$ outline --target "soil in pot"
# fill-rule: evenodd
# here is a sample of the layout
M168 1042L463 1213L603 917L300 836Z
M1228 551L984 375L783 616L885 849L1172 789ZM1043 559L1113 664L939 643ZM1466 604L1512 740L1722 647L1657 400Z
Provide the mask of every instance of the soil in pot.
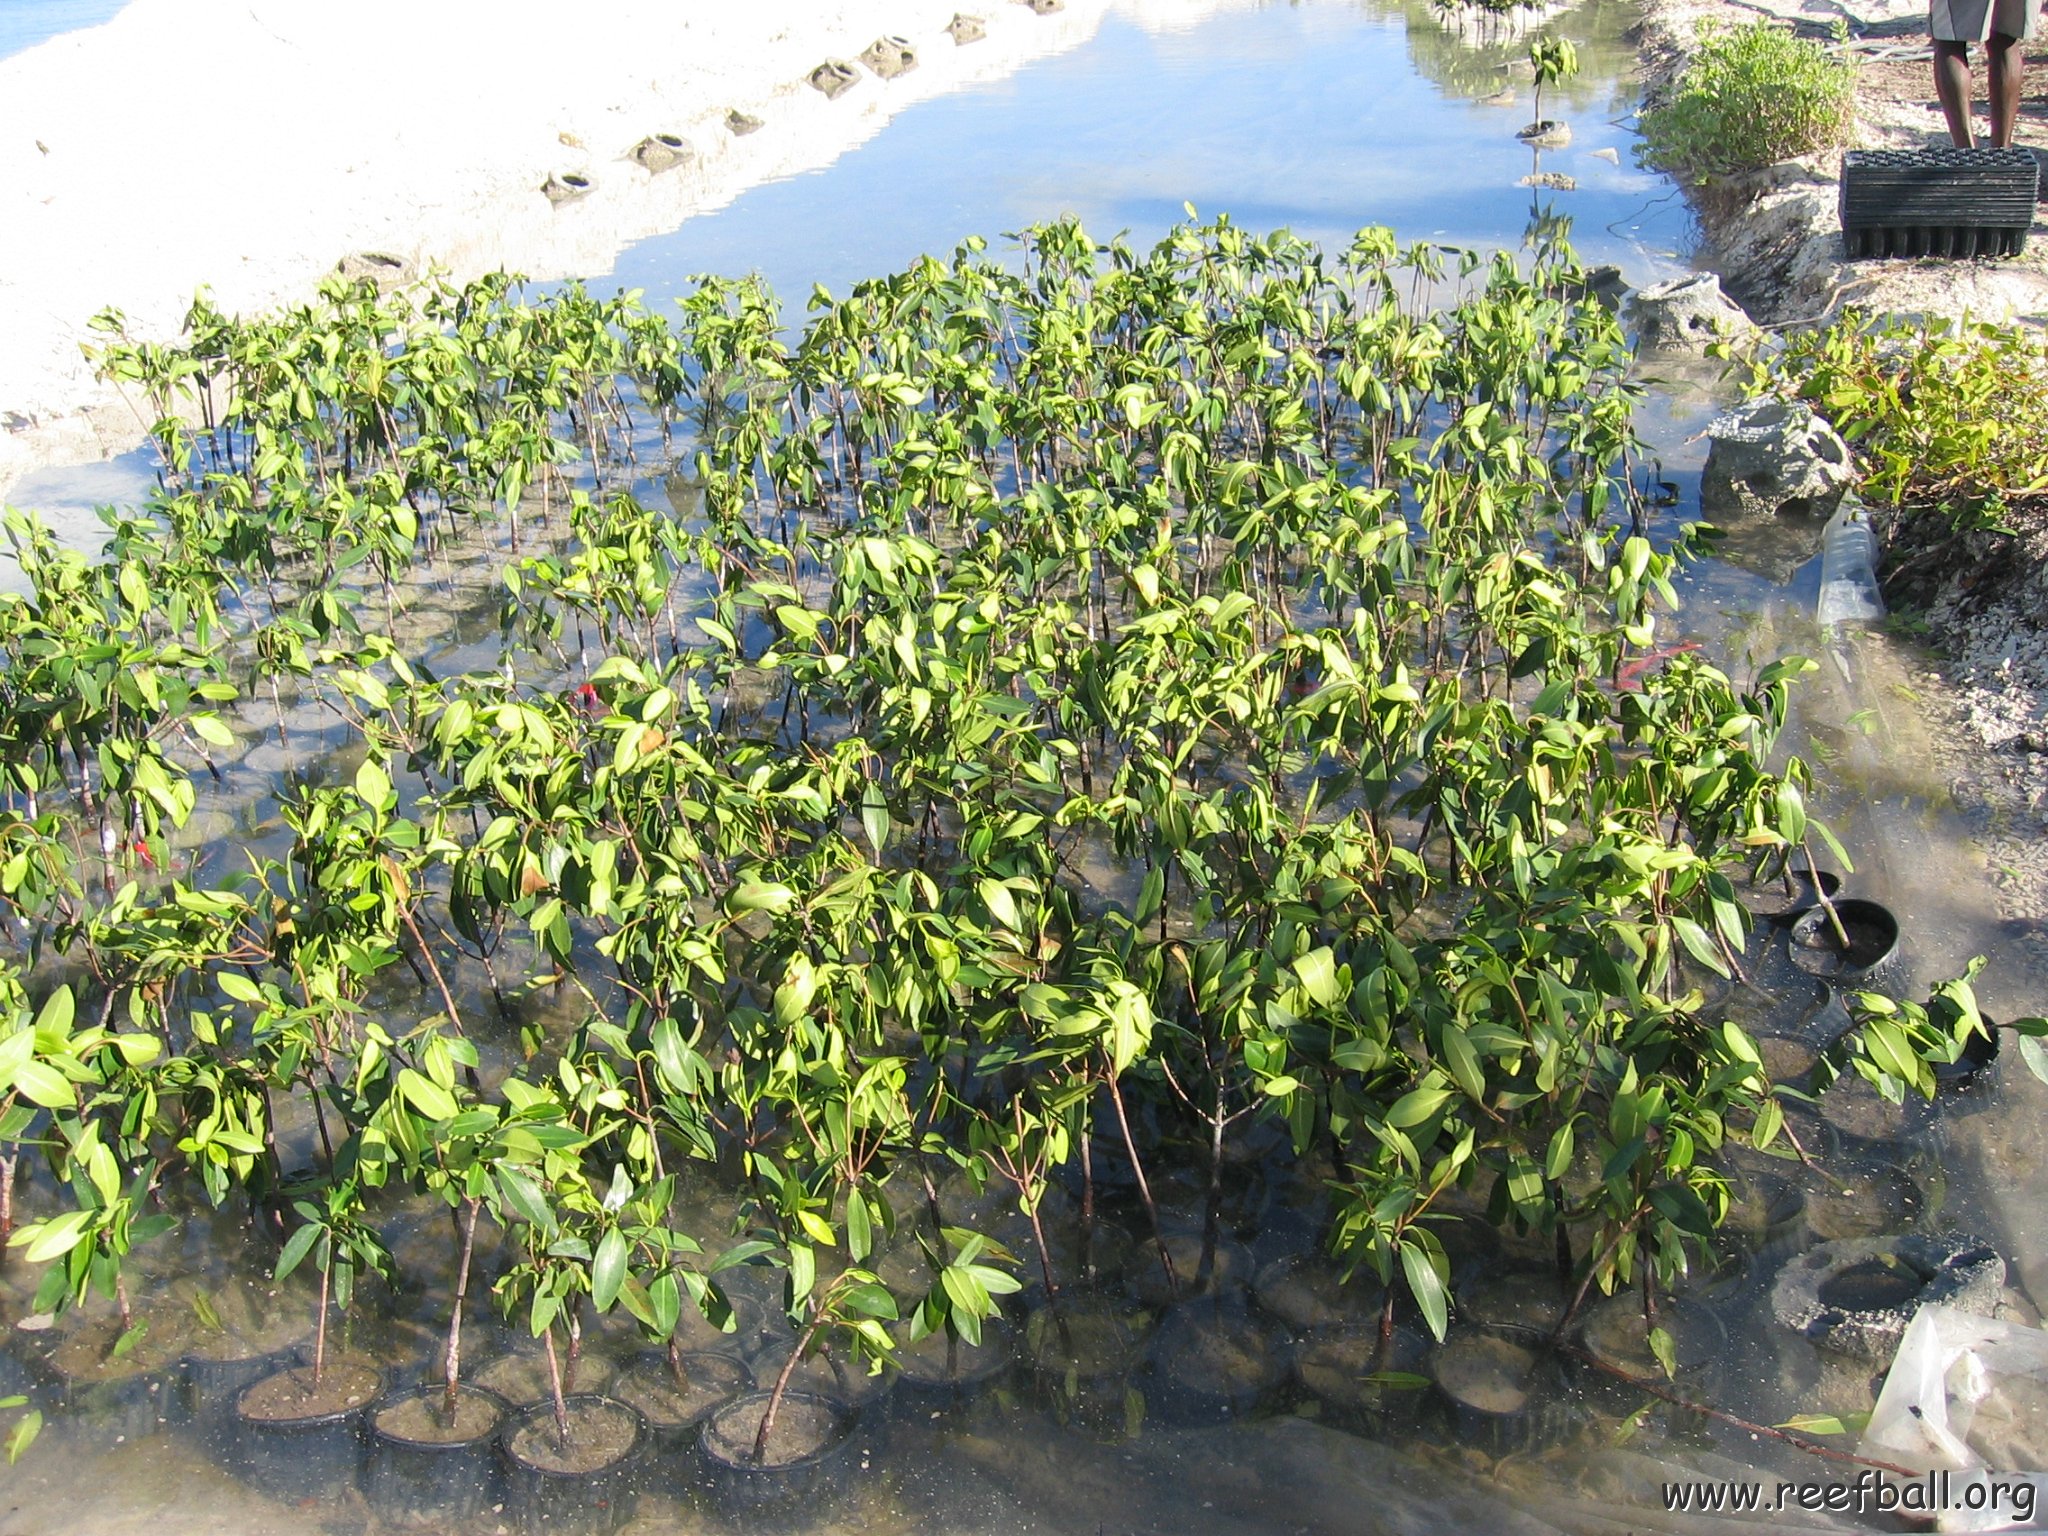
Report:
M565 1444L560 1437L551 1400L518 1409L506 1420L499 1437L505 1473L506 1511L516 1529L576 1536L613 1531L630 1516L636 1458L647 1434L638 1413L623 1403L593 1394L580 1394L564 1399L569 1433Z
M651 1351L636 1358L614 1381L612 1395L640 1413L656 1443L668 1450L691 1443L702 1420L721 1406L753 1388L755 1379L748 1366L733 1355L707 1352L683 1353L680 1357L681 1375L664 1351Z
M1529 1270L1519 1270L1482 1279L1460 1290L1455 1297L1456 1315L1464 1322L1489 1333L1526 1343L1547 1342L1555 1333L1572 1300L1571 1289L1559 1280L1554 1267Z
M1853 898L1833 902L1833 912L1841 927L1839 934L1827 908L1816 905L1792 922L1787 950L1794 964L1810 975L1848 985L1878 990L1894 977L1900 962L1900 929L1892 912L1873 902Z
M760 1459L755 1458L756 1439L772 1394L758 1390L731 1401L704 1420L700 1441L706 1476L718 1504L737 1520L801 1503L813 1510L845 1492L868 1459L862 1449L859 1415L849 1403L811 1393L786 1392Z
M1329 1422L1376 1437L1413 1430L1422 1419L1428 1388L1427 1366L1432 1344L1425 1334L1398 1324L1384 1344L1377 1325L1313 1331L1301 1342L1295 1358L1295 1376L1303 1390L1316 1400Z
M244 1390L235 1402L236 1431L229 1459L239 1476L263 1491L291 1503L308 1497L327 1498L355 1484L360 1461L362 1420L382 1389L382 1373L366 1363L347 1359L329 1361L316 1384L311 1366L294 1366L270 1374Z
M1777 876L1770 876L1740 889L1739 898L1757 918L1776 923L1789 923L1817 905L1816 881L1804 868L1793 868ZM1819 869L1818 890L1833 900L1841 888L1842 880L1838 872L1828 869Z
M430 1384L389 1395L371 1409L366 1426L365 1495L383 1523L398 1528L444 1530L464 1522L501 1499L493 1442L510 1407L494 1393L471 1385L459 1388L451 1414L442 1385Z
M1211 1267L1205 1283L1197 1284L1204 1244L1199 1231L1166 1234L1162 1245L1172 1260L1174 1280L1170 1287L1157 1244L1149 1241L1138 1243L1126 1280L1132 1295L1147 1306L1160 1307L1204 1297L1219 1297L1242 1291L1250 1267L1247 1251L1227 1238L1219 1238L1215 1246Z
M1696 1303L1683 1298L1666 1299L1657 1309L1657 1324L1672 1340L1674 1373L1669 1378L1651 1346L1640 1297L1631 1291L1601 1299L1588 1309L1578 1331L1578 1344L1594 1363L1578 1373L1586 1399L1616 1414L1631 1414L1644 1406L1644 1393L1608 1373L1615 1370L1701 1404L1712 1403L1718 1392L1727 1345L1726 1331L1715 1316ZM1658 1405L1668 1427L1700 1428L1705 1423L1704 1415L1690 1415Z
M849 1361L842 1351L819 1349L797 1363L789 1377L789 1388L850 1404L855 1409L865 1409L883 1398L895 1385L894 1371L871 1372L857 1361ZM771 1382L778 1377L794 1345L771 1348L751 1362L755 1380Z
M1862 1152L1881 1152L1920 1134L1932 1120L1932 1104L1909 1087L1896 1104L1882 1095L1867 1079L1853 1070L1846 1072L1818 1098L1820 1119L1832 1134L1836 1147Z

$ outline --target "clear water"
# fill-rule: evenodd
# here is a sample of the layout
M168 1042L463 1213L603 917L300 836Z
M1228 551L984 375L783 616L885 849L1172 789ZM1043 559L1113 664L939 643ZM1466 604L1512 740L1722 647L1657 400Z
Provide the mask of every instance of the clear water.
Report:
M1552 24L1578 42L1587 71L1544 110L1573 124L1573 148L1537 159L1512 134L1531 113L1528 84L1503 69L1520 48L1463 49L1414 6L1317 4L1234 10L1184 30L1156 34L1115 16L1091 43L997 83L921 105L829 169L753 190L723 210L630 249L593 284L680 293L694 271L763 271L794 314L815 283L836 289L958 242L1071 211L1099 235L1156 236L1190 204L1258 229L1281 225L1340 247L1360 223L1388 222L1405 237L1512 247L1535 211L1568 214L1585 259L1617 262L1637 285L1681 269L1686 219L1668 184L1631 166L1622 6L1596 0ZM1530 1430L1417 1403L1368 1413L1339 1393L1251 1390L1231 1412L1186 1385L1163 1348L1127 1373L1069 1387L1018 1362L963 1404L894 1391L863 1422L842 1503L818 1496L769 1518L698 1510L686 1452L652 1454L636 1475L636 1533L709 1530L1351 1532L1582 1528L1587 1510L1654 1493L1655 1471L1709 1442L1699 1424L1653 1418L1631 1446L1549 1459L1507 1455ZM1735 526L1720 558L1689 574L1668 636L1699 641L1734 671L1792 649L1823 658L1792 733L1827 750L1826 810L1858 855L1857 885L1907 914L1923 975L1948 974L1966 954L1996 949L1989 893L1945 809L1911 691L1923 672L1913 653L1872 639L1824 649L1811 624L1818 528ZM1759 1167L1721 1269L1697 1290L1730 1335L1725 1365L1703 1393L1760 1421L1867 1406L1867 1384L1837 1379L1768 1322L1768 1284L1781 1255L1815 1239L1917 1223L1982 1229L2030 1271L2048 1251L2048 1230L2016 1189L2037 1100L2007 1060L1998 1086L1888 1146L1831 1160L1836 1179L1894 1191L1878 1200ZM224 1443L222 1397L169 1379L102 1396L52 1429L0 1486L0 1536L63 1532L383 1530L394 1510L372 1510L348 1444L259 1464ZM1219 1320L1253 1345L1294 1353L1236 1287L1313 1243L1319 1208L1314 1186L1275 1162L1238 1169L1228 1190L1234 1294ZM132 499L149 478L146 455L34 478L12 499L66 514L80 542L92 542L92 505ZM1642 417L1687 514L1698 506L1699 431L1714 394L1673 385L1654 393ZM347 1343L406 1373L427 1357L437 1304L429 1291L394 1298L391 1321ZM241 775L205 814L216 851L275 835L269 810ZM1739 1005L1788 1027L1821 1003L1774 954L1759 952L1753 975L1777 1000ZM261 1262L220 1225L193 1222L176 1261L214 1275ZM1138 1217L1129 1193L1104 1195L1127 1294L1148 1288ZM393 1237L403 1259L431 1278L445 1248L445 1218L422 1212ZM1543 1389L1572 1422L1614 1425L1636 1406L1557 1382ZM482 1532L518 1527L512 1489L479 1482L474 1516L432 1528ZM441 610L459 648L462 624L491 624L489 595L465 590ZM2040 978L2009 973L1995 981L2001 1012L2039 1009ZM520 1346L478 1308L472 1324L476 1362ZM1578 191L1537 193L1515 184L1534 167L1572 175ZM1466 1273L1543 1259L1512 1248L1465 1255ZM1776 1453L1740 1434L1718 1433L1715 1452L1746 1461ZM753 1333L717 1345L770 1363L776 1340ZM1148 1425L1126 1440L1127 1390L1144 1396ZM598 1359L632 1349L623 1332L590 1340ZM0 1397L24 1383L19 1364L0 1354ZM552 1529L610 1528L607 1509ZM1510 83L1514 108L1481 104Z
M130 0L6 0L0 7L0 60L4 60L67 32L98 25L110 20L127 6Z

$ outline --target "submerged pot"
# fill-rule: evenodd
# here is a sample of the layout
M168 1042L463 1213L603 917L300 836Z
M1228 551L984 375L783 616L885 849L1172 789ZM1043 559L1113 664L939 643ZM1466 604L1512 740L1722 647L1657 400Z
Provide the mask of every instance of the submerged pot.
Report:
M297 1349L308 1334L303 1308L259 1285L241 1280L205 1293L204 1314L200 1312L198 1287L181 1282L174 1290L199 1317L190 1337L184 1359L183 1394L185 1415L199 1426L202 1436L218 1437L227 1433L233 1418L235 1401L244 1389L287 1365L298 1363Z
M1554 1357L1546 1351L1493 1333L1470 1331L1454 1335L1431 1353L1428 1368L1442 1402L1447 1406L1454 1434L1460 1441L1503 1456L1556 1439L1563 1421Z
M1148 1314L1098 1298L1065 1297L1056 1308L1042 1305L1031 1313L1026 1323L1025 1346L1041 1400L1064 1423L1105 1435L1126 1434L1143 1417L1143 1400L1130 1381L1145 1352L1143 1340L1152 1320Z
M54 1410L71 1422L74 1430L97 1440L123 1443L153 1436L182 1417L185 1334L171 1326L169 1318L154 1319L127 1348L115 1353L123 1332L113 1318L96 1319L70 1331L45 1334L47 1346L30 1355L30 1371L49 1385Z
M1590 1307L1577 1331L1578 1344L1588 1359L1578 1362L1577 1379L1588 1402L1618 1415L1634 1413L1644 1405L1644 1394L1613 1373L1618 1371L1699 1404L1709 1403L1719 1391L1727 1345L1726 1331L1716 1316L1686 1298L1667 1298L1658 1308L1657 1324L1672 1338L1675 1371L1669 1377L1649 1344L1649 1333L1638 1295L1623 1291ZM1682 1416L1696 1425L1704 1418L1669 1407L1666 1421Z
M1148 1416L1172 1424L1203 1426L1233 1421L1273 1406L1288 1375L1287 1348L1280 1331L1255 1321L1241 1307L1202 1305L1178 1310L1163 1329L1153 1353L1152 1378L1155 1389L1148 1394Z
M853 1405L834 1397L808 1392L786 1392L762 1459L754 1460L755 1440L772 1394L764 1389L734 1399L704 1419L699 1440L707 1483L717 1503L735 1522L801 1504L812 1510L844 1494L868 1463L861 1417Z
M458 1390L454 1415L446 1414L444 1387L435 1383L391 1393L371 1408L364 1425L367 1445L363 1487L367 1500L386 1526L442 1531L461 1524L501 1500L495 1441L510 1407L501 1397L483 1388L465 1385Z
M1328 1422L1378 1438L1414 1430L1422 1422L1430 1381L1426 1371L1432 1344L1424 1334L1398 1324L1383 1344L1378 1325L1315 1330L1302 1341L1294 1362L1295 1379L1320 1405Z
M1360 1272L1346 1284L1337 1265L1314 1254L1297 1254L1276 1259L1259 1270L1253 1282L1253 1298L1261 1310L1297 1334L1367 1325L1377 1313L1384 1292L1369 1272Z
M383 1382L380 1371L357 1360L330 1361L316 1386L311 1367L297 1365L275 1372L245 1389L235 1401L235 1431L229 1458L232 1468L251 1485L286 1502L334 1497L355 1484L361 1459L361 1429L368 1410L381 1393Z
M1815 905L1800 915L1791 924L1788 949L1793 964L1806 973L1841 986L1880 991L1899 980L1904 965L1898 920L1888 909L1872 901L1850 898L1833 902L1833 909L1849 941L1844 947L1825 906Z
M505 1476L505 1507L514 1529L577 1536L612 1532L630 1516L635 1465L647 1437L642 1417L628 1405L596 1394L579 1394L565 1399L570 1434L566 1449L558 1441L552 1401L536 1403L514 1412L502 1426L497 1442Z
M898 1350L900 1371L897 1391L911 1412L956 1406L988 1386L1006 1379L1016 1364L1018 1341L1015 1329L998 1317L982 1322L980 1343L971 1344L946 1327Z
M637 1411L645 1423L654 1448L666 1454L693 1448L701 1421L729 1401L753 1388L755 1379L749 1367L733 1354L685 1351L679 1358L683 1373L680 1381L665 1351L654 1350L637 1357L613 1382L612 1395Z
M1987 1075L1996 1064L2000 1053L2001 1035L1998 1027L1990 1018L1983 1018L1985 1032L1971 1034L1964 1042L1956 1060L1950 1063L1936 1063L1933 1068L1939 1096L1958 1095L1984 1086L1988 1081Z

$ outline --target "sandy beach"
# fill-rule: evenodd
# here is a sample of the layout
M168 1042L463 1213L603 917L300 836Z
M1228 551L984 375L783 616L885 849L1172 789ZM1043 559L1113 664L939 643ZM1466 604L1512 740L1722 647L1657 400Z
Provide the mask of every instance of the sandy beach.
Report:
M137 441L141 427L127 404L95 381L82 351L93 314L118 306L140 337L171 337L202 284L229 311L248 312L302 298L346 256L374 250L465 277L504 267L538 278L604 271L623 246L728 201L750 186L827 164L914 102L995 77L1087 39L1113 9L1151 28L1173 28L1220 8L1217 0L1072 0L1045 15L1017 0L593 0L550 14L472 0L137 0L109 24L66 35L0 63L0 495L31 467L99 457ZM681 136L691 154L657 175L631 158L635 146L654 133ZM885 37L908 44L916 66L887 80L857 61ZM857 80L831 100L808 80L828 58L852 62ZM557 206L541 190L550 177L587 177L589 195ZM986 34L962 45L947 28L963 10ZM761 125L737 135L735 112Z

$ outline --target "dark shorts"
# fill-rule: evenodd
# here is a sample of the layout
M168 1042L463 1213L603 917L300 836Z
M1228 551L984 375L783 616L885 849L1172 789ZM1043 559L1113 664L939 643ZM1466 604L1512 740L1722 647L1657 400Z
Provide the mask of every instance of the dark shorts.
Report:
M2028 38L2034 34L2038 20L2041 0L1930 0L1930 35L1937 41L1985 41L1995 32L2013 38Z

